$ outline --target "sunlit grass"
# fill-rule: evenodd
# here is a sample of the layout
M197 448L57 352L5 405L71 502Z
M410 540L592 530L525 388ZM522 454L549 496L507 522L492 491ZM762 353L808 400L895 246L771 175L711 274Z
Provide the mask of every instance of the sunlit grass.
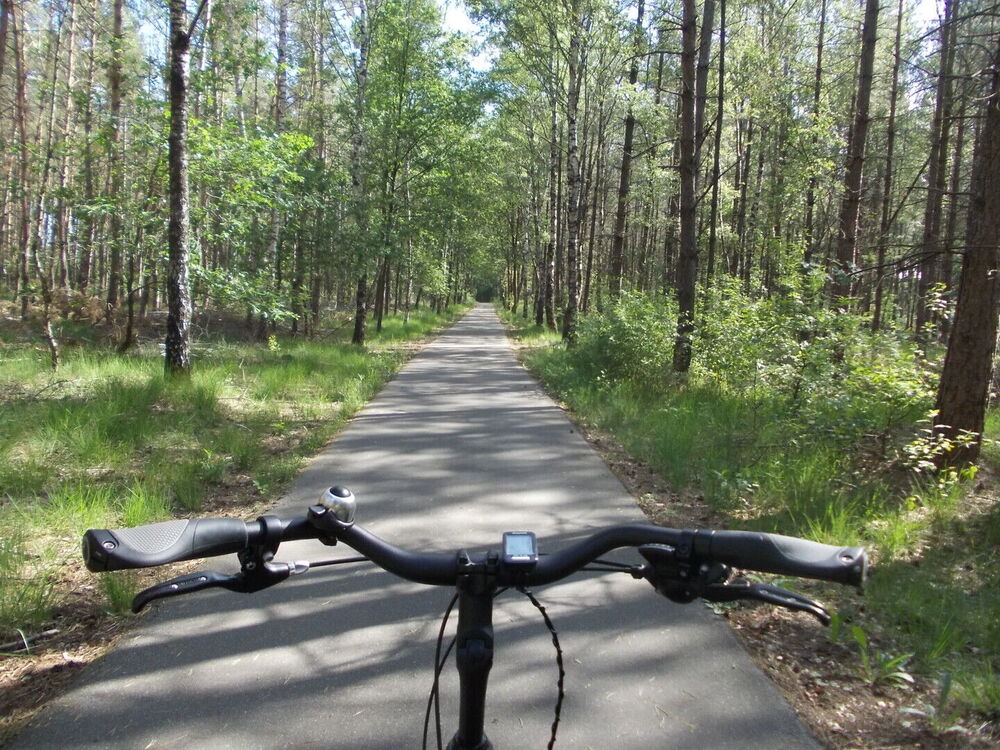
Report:
M47 618L53 595L51 561L44 562L39 550L55 544L58 557L76 559L79 535L87 528L137 525L198 512L208 495L230 483L253 487L247 502L274 497L296 476L304 458L318 450L390 378L409 353L396 344L425 335L466 309L455 306L442 315L416 310L405 325L400 318L386 317L381 335L371 329L367 348L353 347L342 338L314 341L278 337L260 344L215 340L195 343L194 375L188 380L165 380L159 346L148 345L124 356L110 350L66 347L61 370L51 374L45 353L25 345L0 342L0 540L0 634L7 635L15 628L36 626ZM122 610L135 584L123 578L109 583L110 610Z

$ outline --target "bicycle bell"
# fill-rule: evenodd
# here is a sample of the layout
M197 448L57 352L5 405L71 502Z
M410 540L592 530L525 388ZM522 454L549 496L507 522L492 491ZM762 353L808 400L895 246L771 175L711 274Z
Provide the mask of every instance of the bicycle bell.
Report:
M320 498L320 504L333 514L336 519L344 524L353 524L357 505L355 496L348 488L340 486L334 486L327 489Z

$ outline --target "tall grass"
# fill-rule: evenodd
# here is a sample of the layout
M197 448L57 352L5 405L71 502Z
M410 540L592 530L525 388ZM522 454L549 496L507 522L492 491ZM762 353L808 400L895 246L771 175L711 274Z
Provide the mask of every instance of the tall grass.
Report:
M30 630L36 628L50 616L54 592L54 575L45 556L31 549L28 532L24 525L6 522L0 536L0 633L8 636L17 631Z
M389 379L408 354L393 344L425 335L465 309L457 306L438 316L423 310L413 313L405 325L399 317L386 317L381 335L371 330L365 350L341 342L275 338L259 345L220 340L197 342L194 375L188 380L166 380L162 374L162 357L155 343L127 356L91 347L66 350L59 373L50 373L44 355L27 346L0 344L0 630L2 636L18 628L33 628L49 617L49 606L58 593L51 576L55 559L76 559L79 534L88 527L135 525L198 512L206 497L222 486L249 487L247 502L275 496L297 473L303 458L319 449ZM123 577L108 584L109 609L120 611L135 582Z
M918 472L922 421L933 405L934 370L903 336L867 333L863 320L811 308L793 298L754 301L732 290L713 291L695 342L696 359L689 375L678 379L669 368L675 312L671 302L626 293L605 313L582 319L574 348L543 340L526 358L530 367L581 418L615 435L629 453L656 468L675 488L696 490L729 524L807 537L834 544L866 544L875 563L866 594L865 614L879 630L895 636L904 651L914 651L917 668L953 672L968 705L983 713L1000 713L1000 617L1000 508L994 500L990 510L971 514L964 500L972 473L947 473L934 477ZM1000 449L989 441L983 460L1000 466ZM1000 434L1000 415L990 414L986 437Z

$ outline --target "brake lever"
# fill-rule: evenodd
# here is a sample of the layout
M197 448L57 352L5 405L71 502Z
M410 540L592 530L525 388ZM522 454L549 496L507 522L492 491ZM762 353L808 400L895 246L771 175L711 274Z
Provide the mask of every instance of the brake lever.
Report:
M275 562L271 561L249 568L245 566L241 573L233 575L226 575L210 571L189 574L156 584L138 593L133 599L131 607L133 613L137 613L154 600L176 596L210 588L217 587L240 593L253 593L277 584L291 576L306 572L309 568L309 563L304 561L290 562Z
M713 602L724 602L746 599L760 601L792 610L806 612L813 615L826 627L831 623L831 616L823 605L802 595L772 585L761 583L752 583L740 577L727 583L708 584L700 593L701 598Z

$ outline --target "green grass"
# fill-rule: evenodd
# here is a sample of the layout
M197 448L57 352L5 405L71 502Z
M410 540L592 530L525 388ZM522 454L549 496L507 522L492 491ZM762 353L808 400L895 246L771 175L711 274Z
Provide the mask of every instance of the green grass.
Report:
M38 551L32 549L28 531L23 524L17 524L6 521L0 535L0 631L9 637L18 631L29 632L39 627L50 615L54 594L54 574L48 559L48 550Z
M545 326L535 325L533 319L529 321L502 307L497 307L497 312L501 319L508 328L511 335L519 340L527 346L534 347L558 343L562 341L562 337L560 333Z
M728 525L802 536L833 544L864 544L875 562L861 609L847 603L850 622L881 633L896 646L892 653L913 653L910 667L932 677L944 671L955 676L953 699L981 715L1000 716L1000 507L995 498L979 502L984 509L973 513L966 497L972 486L971 474L945 474L937 478L913 473L894 458L932 404L919 386L919 375L910 375L886 353L854 352L858 365L847 377L813 378L807 386L817 393L801 395L795 382L778 371L771 381L749 377L735 386L696 369L684 381L661 376L605 377L591 341L573 350L538 335L521 320L508 318L514 334L534 343L525 360L546 386L582 420L614 435L630 454L654 467L673 487L700 493ZM1000 447L988 441L983 462L1000 470ZM1000 437L1000 412L989 415L986 437ZM891 367L896 365L913 383L900 383ZM837 592L828 588L823 596L836 598ZM788 383L797 389L791 399Z
M344 342L345 329L335 340L313 341L278 337L259 345L218 340L195 342L194 372L190 380L165 380L158 346L152 343L124 356L90 343L64 351L64 364L56 374L50 373L45 352L0 334L0 636L36 627L47 619L58 593L51 576L56 563L78 562L78 539L86 528L136 525L196 513L217 487L247 485L247 475L255 488L247 502L274 497L296 476L304 458L315 453L389 379L408 355L399 343L424 336L467 308L455 307L438 316L426 310L414 311L405 325L400 317L387 317L380 335L371 326L364 350ZM110 612L124 611L136 584L126 577L104 583Z

